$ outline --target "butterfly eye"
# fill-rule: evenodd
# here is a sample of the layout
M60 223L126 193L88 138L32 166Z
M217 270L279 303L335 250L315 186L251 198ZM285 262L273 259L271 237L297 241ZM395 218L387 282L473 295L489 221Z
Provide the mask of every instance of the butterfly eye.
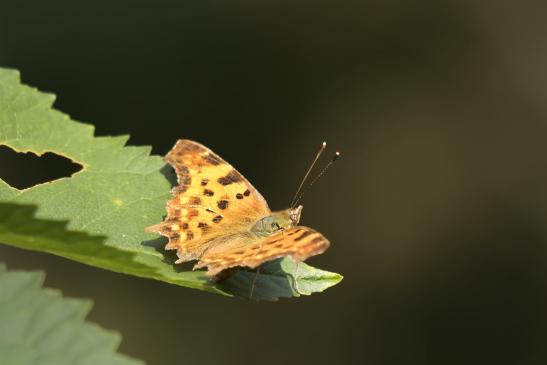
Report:
M271 226L273 228L277 228L275 229L280 230L282 229L280 225L276 222L272 223Z

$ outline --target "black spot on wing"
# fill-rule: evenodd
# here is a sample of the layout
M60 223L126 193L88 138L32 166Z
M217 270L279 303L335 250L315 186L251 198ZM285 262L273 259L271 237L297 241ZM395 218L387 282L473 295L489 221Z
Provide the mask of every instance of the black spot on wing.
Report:
M189 169L185 166L176 165L176 169L178 180L179 185L174 189L176 193L181 193L186 191L191 183L191 177L189 173Z
M289 236L296 234L301 231L303 230L300 228L297 229L292 232L288 233Z
M219 215L216 216L211 220L215 223L219 223L223 218L223 216Z
M207 223L201 222L199 223L198 224L198 228L200 228L201 229L203 234L207 233L207 232L209 229L209 225Z
M223 210L227 208L229 203L227 200L219 200L217 203L218 208Z
M315 232L310 231L306 231L304 232L299 236L294 239L295 241L299 241L310 235L314 233Z
M237 171L233 170L226 175L227 176L222 177L217 180L221 185L228 185L234 183L239 182L243 180L243 177Z
M282 238L278 238L280 239L277 239L269 241L266 242L267 245L269 245L285 240Z
M212 190L208 189L204 189L203 194L207 196L213 196L214 194L214 192Z
M214 166L216 166L223 162L222 161L219 157L218 157L212 154L208 154L204 156L203 155L203 159L210 164Z
M181 141L180 151L182 151L188 153L195 152L204 151L204 148L198 144L190 141ZM177 148L178 142L177 145L174 147Z

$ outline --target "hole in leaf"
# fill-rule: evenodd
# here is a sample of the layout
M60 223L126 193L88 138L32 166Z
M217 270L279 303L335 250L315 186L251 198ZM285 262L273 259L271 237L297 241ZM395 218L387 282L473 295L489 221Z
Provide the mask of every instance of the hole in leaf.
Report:
M62 156L48 152L39 157L32 153L19 153L6 146L0 146L0 178L13 187L20 189L25 189L40 184L56 180L63 177L69 177L73 174L81 170L82 166Z

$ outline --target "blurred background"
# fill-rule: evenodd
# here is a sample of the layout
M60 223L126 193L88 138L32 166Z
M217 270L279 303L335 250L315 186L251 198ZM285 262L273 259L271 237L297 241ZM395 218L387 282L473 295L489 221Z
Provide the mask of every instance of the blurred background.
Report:
M47 1L2 2L0 17L0 66L20 69L23 82L58 95L56 107L77 119L95 124L97 135L131 134L130 144L153 146L153 153L164 155L179 137L203 142L241 171L277 210L287 206L310 159L323 139L343 153L333 170L304 197L303 223L322 231L332 242L331 249L308 263L346 276L343 282L321 294L273 303L259 303L227 298L157 282L103 271L56 257L0 246L0 259L13 269L41 269L47 271L47 285L63 290L65 296L90 297L96 302L89 319L123 333L121 351L154 364L239 364L243 363L364 364L544 364L547 360L547 158L547 2L406 1L400 0L316 2L242 1ZM66 165L40 160L24 174L17 156L0 149L1 178L26 184L71 170Z

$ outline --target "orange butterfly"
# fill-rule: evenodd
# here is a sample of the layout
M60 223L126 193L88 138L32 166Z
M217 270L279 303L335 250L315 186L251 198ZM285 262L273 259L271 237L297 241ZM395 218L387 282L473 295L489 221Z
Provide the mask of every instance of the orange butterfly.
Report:
M329 241L320 233L310 228L298 225L303 206L295 206L302 194L298 194L313 166L326 146L325 142L303 180L290 208L272 213L262 195L235 169L210 150L199 143L189 140L179 140L165 157L165 161L175 168L178 178L178 186L172 190L173 198L167 202L167 216L163 222L147 228L147 232L156 232L170 239L164 249L177 250L178 263L194 260L198 261L194 269L208 267L207 275L214 276L226 269L237 267L255 268L267 261L288 255L300 262L311 256L323 253L329 246ZM318 177L322 175L339 154L337 154Z

